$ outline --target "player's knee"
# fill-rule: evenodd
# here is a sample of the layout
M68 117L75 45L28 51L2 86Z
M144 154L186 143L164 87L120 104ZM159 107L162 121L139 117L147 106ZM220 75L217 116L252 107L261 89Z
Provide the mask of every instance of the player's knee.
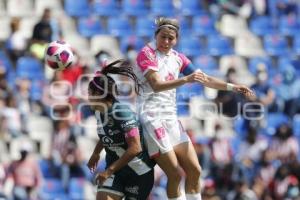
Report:
M189 172L186 172L187 177L190 177L188 178L197 180L200 178L202 171L201 167L199 166L201 165L196 165L192 167L187 171Z
M167 172L167 177L169 181L176 182L178 182L178 184L181 180L181 175L179 170L171 170L168 174Z

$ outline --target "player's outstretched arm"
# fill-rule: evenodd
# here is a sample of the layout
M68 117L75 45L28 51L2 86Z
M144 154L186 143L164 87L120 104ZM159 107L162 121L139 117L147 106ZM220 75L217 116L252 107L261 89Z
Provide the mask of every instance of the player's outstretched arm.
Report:
M251 89L244 85L228 83L224 81L219 79L205 74L206 78L205 77L205 81L197 81L203 84L204 86L215 89L219 90L223 90L237 92L243 94L247 99L251 100L255 99L255 94Z

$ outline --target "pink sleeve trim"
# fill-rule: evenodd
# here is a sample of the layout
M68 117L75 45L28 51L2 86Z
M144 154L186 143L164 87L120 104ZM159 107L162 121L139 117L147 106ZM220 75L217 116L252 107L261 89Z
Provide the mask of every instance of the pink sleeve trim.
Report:
M137 137L135 136L139 135L139 129L137 128L132 128L131 130L126 133L125 134L125 138Z
M191 62L184 54L179 53L178 55L182 62L182 65L180 69L180 72L183 72L184 70Z
M137 62L138 67L140 68L143 74L145 74L145 71L148 71L148 69L158 69L158 64L156 58L155 52L151 47L147 46L142 49L142 50L138 55L136 60Z

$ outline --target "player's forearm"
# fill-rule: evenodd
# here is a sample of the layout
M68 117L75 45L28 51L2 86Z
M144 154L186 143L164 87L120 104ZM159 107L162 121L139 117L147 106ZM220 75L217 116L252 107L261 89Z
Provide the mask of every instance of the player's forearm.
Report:
M215 89L220 90L228 90L227 82L224 81L210 76L207 76L208 81L202 84L204 85L204 86Z
M104 147L103 146L102 142L100 141L98 141L98 142L94 149L93 154L100 154Z
M150 84L154 92L159 92L174 89L183 85L187 83L188 81L186 77L185 77L174 80L164 81L157 80L150 82Z

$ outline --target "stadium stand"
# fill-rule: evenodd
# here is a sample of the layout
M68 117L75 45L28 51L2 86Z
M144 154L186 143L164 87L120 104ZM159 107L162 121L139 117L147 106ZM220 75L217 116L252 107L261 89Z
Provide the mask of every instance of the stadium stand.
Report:
M133 55L147 42L153 40L155 27L155 18L162 16L174 17L180 21L180 38L176 49L189 57L197 68L222 79L231 78L239 83L251 86L259 80L264 80L262 71L267 72L267 81L257 89L260 100L245 101L231 93L225 95L220 101L217 91L208 89L200 85L188 84L177 89L178 113L194 142L199 161L203 168L202 181L203 179L202 200L213 199L238 199L237 189L242 184L248 190L241 195L255 194L257 199L299 199L300 177L299 173L300 157L299 145L300 139L300 33L300 1L276 0L231 1L227 0L59 0L0 0L0 170L0 196L13 197L13 185L3 174L8 173L10 164L19 158L22 145L28 142L32 147L32 157L37 159L43 178L42 186L36 193L37 199L50 200L57 199L84 200L95 199L95 188L92 181L94 174L86 173L81 177L71 176L65 189L61 175L65 175L61 167L69 164L61 163L53 149L58 150L74 141L77 149L83 157L80 167L85 165L98 139L94 126L95 120L91 110L79 108L86 103L86 91L89 75L100 69L103 63L119 58L127 58ZM69 43L76 53L78 71L55 73L43 64L43 59L34 57L33 51L43 55L44 42L36 43L31 40L34 26L38 23L45 8L51 8L52 40L62 39ZM154 187L149 200L160 200L166 198L166 177L158 171ZM58 81L69 81L62 78L70 76L78 77L78 73L85 75L70 83L55 87L58 96L49 93L49 86ZM249 118L244 115L251 109L257 109L253 103L259 104L263 118ZM26 51L15 51L11 47L12 36L18 44L26 42ZM230 107L223 110L238 110L238 116L228 116L223 114L221 101ZM274 91L275 110L269 107L268 91ZM20 28L15 35L11 29L12 20L20 20ZM104 170L105 162L102 158L96 172ZM54 120L53 115L70 117L66 120ZM236 77L225 77L232 68ZM248 153L241 158L239 154L246 149ZM263 139L267 139L267 146L262 145ZM69 116L66 107L70 108ZM55 109L50 106L56 104Z

